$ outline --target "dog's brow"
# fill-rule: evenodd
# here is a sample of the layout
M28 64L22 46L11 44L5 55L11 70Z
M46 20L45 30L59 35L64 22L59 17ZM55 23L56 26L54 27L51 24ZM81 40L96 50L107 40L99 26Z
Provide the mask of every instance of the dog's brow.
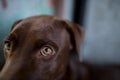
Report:
M9 36L5 39L12 40L13 40L17 38L16 34L14 33L9 34L11 35L7 35Z
M54 47L54 49L55 47L57 51L59 48L57 44L51 40L47 39L38 39L35 44L36 45L39 47L40 46L46 45L50 45Z

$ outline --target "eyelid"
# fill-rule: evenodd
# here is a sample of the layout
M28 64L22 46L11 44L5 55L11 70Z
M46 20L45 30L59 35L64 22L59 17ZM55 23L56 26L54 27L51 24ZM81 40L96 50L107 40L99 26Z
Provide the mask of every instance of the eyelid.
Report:
M58 52L59 46L58 48L57 44L50 40L46 40L48 39L44 40L40 39L42 40L38 40L35 45L37 45L38 48L40 48L44 46L50 46L54 48L56 52L57 50Z
M17 40L17 37L15 33L13 33L9 35L6 39L6 40L15 41Z
M56 50L54 51L58 51L59 48L58 47L55 43L51 42L47 42L48 47L49 46L51 46Z
M10 43L10 40L6 40L5 39L4 44Z
M45 41L41 40L37 40L35 43L35 45L38 49L39 48L46 44Z

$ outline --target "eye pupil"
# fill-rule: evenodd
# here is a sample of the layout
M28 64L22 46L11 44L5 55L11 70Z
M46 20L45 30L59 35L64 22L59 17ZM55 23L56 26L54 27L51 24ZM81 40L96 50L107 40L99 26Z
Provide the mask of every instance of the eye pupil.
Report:
M43 49L45 54L51 54L52 53L52 49L48 47L44 47L44 49Z
M45 48L46 53L48 50L48 48Z
M45 47L41 48L41 52L44 56L49 55L53 55L54 53L54 52L53 48L47 46L43 46Z
M45 48L46 53L47 52L51 51L50 48L46 47L48 48Z

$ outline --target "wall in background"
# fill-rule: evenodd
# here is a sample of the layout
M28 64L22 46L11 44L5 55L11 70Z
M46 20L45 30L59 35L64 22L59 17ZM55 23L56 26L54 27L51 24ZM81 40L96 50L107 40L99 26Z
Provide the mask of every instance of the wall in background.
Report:
M63 3L64 8L63 6L63 12L61 16L62 17L68 20L73 21L72 18L73 20L73 13L74 9L73 11L74 7L74 0L64 0L64 5Z
M86 18L85 22L86 30L85 44L82 56L83 56L84 61L85 61L93 63L112 63L116 64L120 63L120 0L88 0L86 14Z

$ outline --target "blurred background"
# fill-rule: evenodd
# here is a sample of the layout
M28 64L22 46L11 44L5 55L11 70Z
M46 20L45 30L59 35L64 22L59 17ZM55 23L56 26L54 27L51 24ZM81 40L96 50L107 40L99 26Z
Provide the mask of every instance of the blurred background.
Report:
M83 26L84 29L85 27L85 39L83 44L82 49L80 56L83 60L85 62L87 62L95 64L120 64L120 0L0 0L0 65L1 67L4 61L3 56L3 47L2 43L5 37L8 33L9 32L12 25L16 20L22 19L30 16L39 15L55 15L69 20L79 24Z

